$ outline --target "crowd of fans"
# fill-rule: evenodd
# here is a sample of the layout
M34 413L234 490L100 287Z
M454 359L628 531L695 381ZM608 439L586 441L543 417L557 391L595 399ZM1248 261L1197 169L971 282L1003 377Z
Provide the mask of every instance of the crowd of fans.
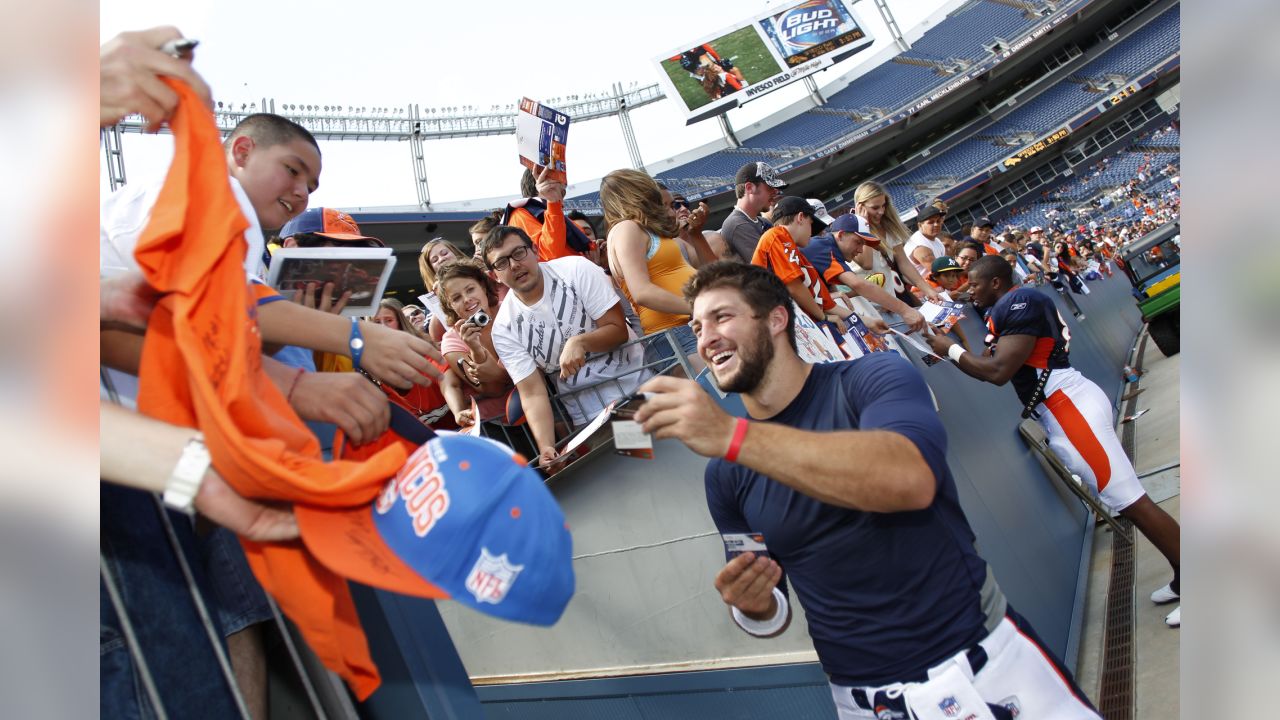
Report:
M971 302L967 269L983 255L1004 256L1026 283L1048 282L1068 292L1088 292L1087 282L1106 274L1118 248L1178 214L1177 167L1151 164L1085 213L1055 212L1048 227L1003 227L983 217L954 237L943 229L948 209L939 201L919 209L914 233L907 228L883 185L863 182L848 213L832 216L820 201L783 194L788 185L765 162L747 162L735 176L736 206L718 230L707 228L708 207L673 194L641 170L618 170L605 177L600 188L602 219L564 210L565 184L525 170L519 198L472 225L473 257L439 237L422 246L417 265L427 291L421 305L383 298L372 316L362 319L342 316L350 297L314 284L286 298L265 285L265 269L275 248L386 247L339 210L306 207L321 173L320 147L306 129L278 115L259 114L246 117L224 143L234 190L248 221L245 270L256 291L267 373L327 450L339 429L355 444L375 438L388 428L387 399L437 430L479 427L484 434L507 442L549 474L575 460L560 452L567 439L614 402L632 395L650 375L698 373L705 366L690 321L692 307L683 290L698 269L723 259L765 267L782 281L799 311L841 336L854 317L879 334L895 324L911 331L924 330L923 302ZM103 362L119 371L108 393L128 406L128 374L136 373L152 297L140 280L131 251L157 198L155 186L132 186L103 202ZM104 442L125 447L133 437L159 438L156 450L104 464L104 478L156 491L163 468L195 435L103 405ZM206 483L194 503L201 512L251 539L274 540L297 536L281 508L237 497L205 462ZM185 64L155 50L175 32L127 35L102 51L124 56L129 73L170 75L204 88ZM231 656L255 717L265 716L260 640ZM102 118L105 125L134 110L159 123L172 109L172 98L138 101L149 91L139 84ZM242 619L221 626L230 637L271 616L260 590L242 608L227 608ZM234 568L206 567L212 584L255 585L242 560ZM1171 190L1153 196L1142 189L1152 173L1176 179ZM104 710L128 704L104 690Z

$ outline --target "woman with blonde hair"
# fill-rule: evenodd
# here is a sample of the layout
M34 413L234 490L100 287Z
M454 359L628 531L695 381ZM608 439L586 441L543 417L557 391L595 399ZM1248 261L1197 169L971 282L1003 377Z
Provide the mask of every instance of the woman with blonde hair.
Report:
M683 286L696 272L685 259L675 238L679 233L678 222L670 207L664 204L661 189L649 175L638 170L622 169L610 173L601 181L600 198L608 230L606 246L611 273L626 297L635 306L645 335L670 330L681 349L698 371L702 368L696 350L697 343L689 324L691 309L682 294ZM693 235L694 250L703 258L715 258L701 234ZM663 341L656 341L653 347L660 357L671 358L671 347Z
M907 301L906 282L915 286L926 299L939 300L938 292L919 273L906 253L904 246L912 235L902 221L886 188L878 182L868 181L858 186L855 192L855 213L864 219L879 242L877 247L868 241L864 250L855 260L863 269L872 273L882 273L886 283L885 287ZM890 284L890 278L897 280Z
M426 243L422 248L418 261L418 267L427 295L434 294L437 283L437 276L441 268L450 263L465 259L463 253L443 237L437 237ZM442 319L437 317L438 313L432 310L430 323L426 332L434 342L440 342L446 329Z

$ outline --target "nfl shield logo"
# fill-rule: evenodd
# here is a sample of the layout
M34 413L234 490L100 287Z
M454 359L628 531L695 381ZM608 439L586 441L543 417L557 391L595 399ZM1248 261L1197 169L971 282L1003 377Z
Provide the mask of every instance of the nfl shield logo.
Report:
M478 602L487 602L495 605L503 601L524 566L510 564L506 553L496 556L490 554L486 548L482 548L481 555L471 570L465 582L466 589L471 592Z
M962 709L960 705L954 696L948 696L939 702L939 707L946 717L957 717Z

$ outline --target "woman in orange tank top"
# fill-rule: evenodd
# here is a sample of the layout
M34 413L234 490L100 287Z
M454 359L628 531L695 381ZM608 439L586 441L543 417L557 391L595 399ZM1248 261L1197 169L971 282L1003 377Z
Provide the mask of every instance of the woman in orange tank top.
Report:
M683 297L683 286L696 272L685 259L674 237L679 233L675 215L662 202L662 191L652 178L639 170L616 170L605 177L600 188L601 203L609 230L606 244L610 269L627 299L635 306L645 335L669 330L697 372L703 366L697 355L696 340L688 324L691 308ZM664 357L670 357L670 346L665 340L656 340L652 347Z

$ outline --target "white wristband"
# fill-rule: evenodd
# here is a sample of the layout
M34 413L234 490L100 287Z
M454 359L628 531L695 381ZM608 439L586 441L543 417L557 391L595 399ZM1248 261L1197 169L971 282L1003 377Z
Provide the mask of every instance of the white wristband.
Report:
M949 358L954 362L958 364L961 356L968 351L961 345L957 343L950 346L947 353Z
M775 586L772 590L777 606L775 614L771 619L760 621L745 616L737 607L731 607L732 616L738 625L749 634L758 637L766 637L779 631L787 621L789 606L786 596Z
M167 482L163 495L164 503L171 508L187 513L192 513L195 498L211 462L209 453L201 436L190 438L185 447Z

